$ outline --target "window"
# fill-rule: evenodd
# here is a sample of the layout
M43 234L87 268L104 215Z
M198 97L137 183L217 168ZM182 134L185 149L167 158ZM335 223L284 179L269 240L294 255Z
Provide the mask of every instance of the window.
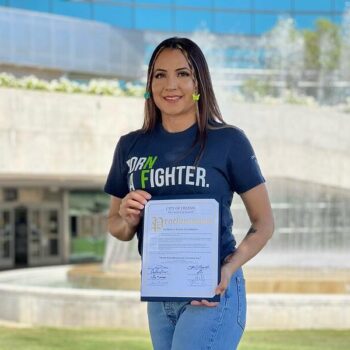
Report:
M2 3L7 4L12 7L20 8L25 9L36 11L48 12L50 11L49 0L13 0L9 1L0 1L0 6Z
M187 32L206 29L212 29L212 14L208 11L197 11L177 10L175 13L176 18L176 22L175 29L177 31L183 32Z
M259 14L255 14L255 33L253 34L258 34L258 35L262 34L267 31L271 30L276 25L278 20L280 16L272 14L261 14L257 13Z
M349 5L349 1L347 0L333 0L335 4L335 10L337 11L341 11L341 12L345 11L347 2Z
M343 19L343 17L342 16L334 15L336 16L332 16L332 20L335 24L340 25L342 25Z
M292 10L291 9L291 0L277 0L279 1L273 0L254 0L255 9L260 10L272 10L284 12Z
M173 0L135 0L137 6L137 4L145 4L149 5L154 4L172 4L173 2Z
M248 10L252 8L252 1L250 0L214 0L214 6L220 8L229 8L240 9L244 9Z
M146 29L164 31L171 31L173 22L172 19L172 12L169 8L168 10L159 8L155 9L141 8L137 8L135 12L135 28L143 30Z
M133 13L132 8L120 6L116 6L104 4L103 3L94 5L94 18L95 20L126 28L134 28Z
M296 15L295 18L295 23L297 28L300 29L313 29L317 18L315 15Z
M216 12L214 19L214 31L219 33L226 34L241 34L252 35L252 25L251 14L220 12Z
M91 4L82 2L71 2L59 0L52 0L53 11L54 13L69 16L87 19L91 19L92 15L92 9Z
M210 0L194 0L190 1L186 0L175 0L175 2L176 6L180 6L195 7L211 7L212 5L212 1Z
M16 201L18 198L18 190L15 188L7 188L3 189L3 195L4 201Z
M317 12L324 11L331 11L332 9L332 0L306 0L308 1L302 0L294 0L295 8L296 11L313 11Z

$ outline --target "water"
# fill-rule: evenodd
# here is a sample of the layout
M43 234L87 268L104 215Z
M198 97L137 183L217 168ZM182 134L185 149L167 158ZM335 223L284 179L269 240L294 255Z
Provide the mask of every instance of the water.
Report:
M348 257L350 249L350 191L294 180L273 178L268 180L269 192L275 220L275 232L273 237L262 251L247 264L252 266L297 267L350 267L350 261ZM114 264L125 261L139 260L136 237L132 242L121 242L112 237L108 240L106 254L104 260L104 271L109 271ZM245 209L238 196L235 196L231 209L234 219L234 227L233 232L238 243L243 239L250 225L248 216Z
M342 29L342 33L343 43L341 53L341 71L342 75L345 79L350 80L350 4L348 4L347 9L344 14L344 15L341 28Z
M79 288L67 280L67 271L73 267L73 265L65 265L63 266L54 266L25 269L21 269L5 271L1 273L0 284L5 284L28 287L28 286L37 287L43 287L66 288Z
M345 266L348 260L347 255L350 250L350 191L333 187L302 182L294 179L275 178L268 180L270 197L275 218L276 229L273 238L259 255L249 263L264 266L273 264L278 266ZM297 89L300 78L305 75L304 64L303 38L295 29L293 20L287 18L278 22L276 29L260 40L258 46L264 47L273 55L265 57L270 67L278 71L278 79L282 88L288 88ZM212 71L216 72L217 65L222 67L227 64L227 58L220 46L226 48L233 43L226 37L219 41L212 33L193 33L193 39L202 47ZM121 242L110 236L108 240L106 252L103 263L103 271L109 271L113 265L119 262L138 260L137 243L136 239L130 242ZM230 74L212 75L215 89L219 102L220 107L226 120L230 123L233 118L230 90L225 88L225 79L229 83L236 78ZM244 206L239 200L235 199L232 208L233 215L235 219L234 234L238 242L242 240L250 225ZM330 49L328 36L322 38L321 60L327 60ZM344 32L350 28L350 11L345 16ZM324 91L318 86L318 98L324 98ZM272 140L275 133L279 133L277 129L271 131L270 136ZM321 70L320 79L326 79L326 74ZM329 135L331 141L336 135ZM326 64L324 61L321 67L325 68ZM266 138L263 142L272 142ZM254 43L243 43L248 46ZM337 172L343 169L332 169ZM317 121L314 126L317 131ZM348 42L350 51L350 38ZM291 119L291 127L294 127Z
M304 40L302 35L296 31L294 21L291 17L279 20L275 28L261 38L261 44L264 48L266 52L266 67L277 70L279 75L280 87L284 88L295 89L297 88L297 83L301 78L304 67L303 63L304 57Z

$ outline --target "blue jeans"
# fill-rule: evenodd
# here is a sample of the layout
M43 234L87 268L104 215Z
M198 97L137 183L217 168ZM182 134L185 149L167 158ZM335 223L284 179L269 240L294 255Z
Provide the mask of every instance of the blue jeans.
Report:
M246 299L245 282L241 267L232 277L229 285L219 304L215 307L197 306L190 305L190 302L148 302L148 314L149 326L154 350L232 350L236 349L243 333L245 327L246 315Z

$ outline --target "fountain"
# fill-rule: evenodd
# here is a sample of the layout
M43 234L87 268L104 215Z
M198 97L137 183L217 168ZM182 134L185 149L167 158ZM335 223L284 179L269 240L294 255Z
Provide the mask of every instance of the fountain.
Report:
M308 182L281 178L270 178L268 182L273 208L276 218L276 234L264 251L246 265L247 291L252 294L277 293L297 293L300 297L310 294L348 294L350 278L348 271L350 264L346 257L350 247L348 218L350 191L341 189L337 190L331 186L322 186ZM127 243L108 236L107 247L102 268L94 266L77 267L70 271L70 278L84 285L87 281L97 288L100 284L114 288L131 288L139 289L140 281L140 259L137 252L136 240ZM294 30L294 23L289 19L279 21L275 30L261 40L260 44L275 54L270 57L271 68L278 70L281 84L284 88L296 89L303 72L303 37ZM209 33L195 33L193 39L202 46L206 56L215 50L215 61L224 64L225 55L219 50L215 36ZM244 207L236 198L232 206L235 219L235 236L239 242L243 237L249 224ZM239 119L231 116L232 110L231 101L224 84L215 87L223 113L228 122L235 124ZM224 75L214 75L213 82L222 83ZM216 73L214 62L209 55L209 64ZM128 287L125 280L129 280ZM308 193L307 199L304 193Z
M232 102L227 93L219 97L225 119L230 123L240 125L256 143L256 148L270 174L267 179L276 221L276 229L274 237L264 251L248 263L245 268L248 294L248 328L350 328L350 285L348 252L350 247L349 222L350 184L347 176L341 176L342 169L348 169L350 160L346 152L350 147L348 138L349 128L343 115L333 115L330 122L329 112L321 109L313 110L308 107L275 105L250 105ZM0 273L0 318L37 325L73 327L126 327L147 328L146 304L139 302L139 292L140 260L137 252L136 239L126 244L108 235L106 253L102 265L61 266L9 271ZM286 71L295 63L295 77L299 77L300 40L296 39L296 49L290 49L287 56L281 48L280 79L290 79ZM244 236L249 224L243 205L236 197L232 205L235 221L234 234L239 242ZM280 25L283 32L281 44L288 46L291 25L288 21L287 25ZM296 311L301 314L308 313L308 317L302 320L298 317L290 318ZM197 42L204 42L208 36L195 33ZM314 130L320 130L321 137L314 137ZM265 316L272 314L273 318L268 320ZM333 167L332 172L327 172L327 167ZM287 161L285 157L295 157ZM321 311L325 317L319 317ZM279 34L274 34L277 41ZM339 317L340 308L343 316Z
M341 73L344 78L348 80L350 80L350 59L349 61L350 53L350 6L349 2L344 15L341 30L342 28L342 33L343 43L341 53Z
M295 28L295 24L293 18L280 18L275 28L270 32L262 36L261 41L261 45L265 48L266 54L266 67L277 71L279 75L276 87L282 88L282 95L284 90L289 89L296 90L298 81L301 79L303 71L304 53L304 40L302 36Z

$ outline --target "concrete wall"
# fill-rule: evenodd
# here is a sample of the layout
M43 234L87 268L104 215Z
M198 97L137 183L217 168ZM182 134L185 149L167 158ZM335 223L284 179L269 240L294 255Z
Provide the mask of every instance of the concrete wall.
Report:
M141 126L143 117L143 100L139 98L125 97L105 97L85 95L30 91L1 88L0 93L0 177L6 174L61 175L95 176L104 179L110 167L116 142L121 135ZM265 176L270 177L284 177L350 189L350 115L329 107L312 107L289 105L270 105L235 103L222 100L221 104L224 117L227 121L245 130L253 145Z

